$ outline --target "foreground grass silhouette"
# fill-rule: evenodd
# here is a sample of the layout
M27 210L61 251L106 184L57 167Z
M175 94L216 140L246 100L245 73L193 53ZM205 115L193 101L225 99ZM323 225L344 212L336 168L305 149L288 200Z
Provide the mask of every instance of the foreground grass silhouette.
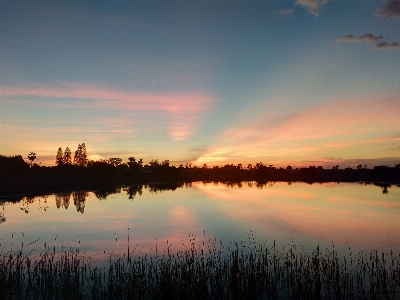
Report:
M77 248L62 253L46 252L34 257L19 253L0 254L0 299L7 299L400 299L400 252L391 251L387 253L375 250L368 253L360 251L354 258L350 248L347 258L340 259L334 247L321 253L319 247L309 253L301 246L294 245L283 247L258 245L251 241L249 245L234 243L231 249L217 248L214 241L205 244L196 242L194 237L190 237L190 247L183 251L171 252L167 246L162 255L135 254L134 252L118 256L111 256L105 266L97 265L91 258L80 255Z

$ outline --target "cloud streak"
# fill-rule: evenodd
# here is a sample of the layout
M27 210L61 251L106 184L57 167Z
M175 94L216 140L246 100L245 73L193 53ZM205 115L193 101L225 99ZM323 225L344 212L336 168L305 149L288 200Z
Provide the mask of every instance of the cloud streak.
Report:
M206 111L210 110L215 99L205 95L193 93L135 93L123 92L104 88L93 85L70 83L64 83L57 86L41 85L36 85L28 87L24 86L0 86L0 96L7 98L22 97L49 98L52 103L43 103L43 100L31 100L32 105L43 105L47 107L51 106L98 110L124 110L124 112L135 112L140 111L145 114L158 112L165 113L164 118L166 120L171 138L175 140L182 140L186 139L194 132L194 128ZM58 101L61 99L68 99L72 101Z
M379 16L383 17L385 20L389 19L393 17L397 17L400 18L400 0L386 0L383 6L378 9L376 14Z

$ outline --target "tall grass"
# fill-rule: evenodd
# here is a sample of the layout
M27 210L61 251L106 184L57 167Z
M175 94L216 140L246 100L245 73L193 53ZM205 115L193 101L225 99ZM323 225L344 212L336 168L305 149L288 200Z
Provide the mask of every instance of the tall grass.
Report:
M216 239L198 243L193 235L188 238L189 244L185 250L170 251L168 244L162 252L153 255L131 252L118 256L111 256L105 265L100 265L90 258L81 255L77 249L70 249L61 253L47 251L37 256L19 253L0 254L0 299L7 299L400 299L400 252L393 251L385 252L376 250L369 252L360 252L354 256L350 249L348 256L340 259L334 247L321 251L318 246L314 251L308 252L300 245L290 245L285 247L258 245L251 238L249 243L232 243L226 248L222 245L217 247Z

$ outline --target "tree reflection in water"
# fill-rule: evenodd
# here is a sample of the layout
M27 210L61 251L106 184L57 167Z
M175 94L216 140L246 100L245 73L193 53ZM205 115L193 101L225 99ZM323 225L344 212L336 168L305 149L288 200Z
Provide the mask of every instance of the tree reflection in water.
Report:
M102 200L106 200L109 195L113 194L117 194L121 193L121 187L117 186L118 187L108 187L94 190L93 192L97 199Z
M140 197L141 196L143 192L143 185L135 185L133 186L125 187L124 190L125 191L127 192L128 198L128 199L133 200L138 193Z
M69 192L54 193L56 205L58 209L63 207L67 210L70 204L71 196L72 196L77 212L84 213L86 199L89 195L89 191L93 193L96 198L100 200L106 200L111 195L126 192L128 199L133 200L137 195L141 196L146 189L148 192L158 194L165 191L174 191L179 188L192 188L192 182L175 182L171 183L138 184L127 186L109 186L90 190ZM35 200L39 200L39 206L38 208L41 209L47 210L47 195L39 194L40 195L19 196L15 195L0 200L0 205L3 204L3 210L0 214L0 224L5 222L6 218L4 214L4 204L8 202L14 203L21 202L20 210L28 215L30 206ZM266 181L250 181L246 182L236 181L226 181L222 182L214 181L203 181L203 185L212 184L217 185L221 184L227 187L237 187L241 188L245 183L249 188L254 186L259 189L269 186L273 186L275 182L264 180ZM400 187L400 184L392 184L383 182L373 183L360 182L360 184L367 185L372 184L382 189L382 194L389 194L389 189L393 186ZM43 197L45 205L41 206L40 201ZM293 182L287 182L289 186Z
M382 193L384 194L388 194L388 188L392 187L391 186L391 184L385 183L375 183L373 184L382 188Z
M85 191L79 191L77 192L73 192L72 195L74 201L74 205L76 206L77 211L82 213L83 214L84 212L86 197L90 196L89 195L89 193Z
M25 213L29 213L29 204L33 203L35 199L35 197L33 196L27 196L23 198L22 206L20 207L21 211L24 211Z
M4 203L2 206L2 212L0 212L0 224L5 222L6 220L4 209Z
M70 201L71 193L57 193L59 194L55 194L56 205L58 209L59 208L63 206L67 210L70 204Z

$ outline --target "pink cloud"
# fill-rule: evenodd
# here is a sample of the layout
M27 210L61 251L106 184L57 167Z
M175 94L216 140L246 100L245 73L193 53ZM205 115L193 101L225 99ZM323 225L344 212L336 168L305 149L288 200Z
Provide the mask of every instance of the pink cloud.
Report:
M312 14L316 16L318 16L320 7L327 4L329 0L297 0L296 3L297 4L302 6L306 8Z
M27 96L53 98L82 99L87 99L96 100L96 105L100 104L105 105L101 108L133 108L141 110L162 110L172 112L202 111L208 108L212 99L203 95L176 93L128 93L105 89L95 85L81 84L64 83L57 87L45 85L38 85L31 87L2 86L0 89L0 96Z
M196 125L206 111L210 110L215 99L206 95L191 93L133 93L113 90L89 84L63 83L57 86L43 85L21 86L4 86L0 87L0 96L5 97L21 97L21 96L62 99L80 99L80 102L66 102L61 103L56 100L49 102L43 102L43 100L32 100L30 105L36 105L48 107L69 107L85 109L106 110L121 110L137 114L139 110L142 114L149 113L158 111L166 113L166 122L165 127L169 129L170 136L176 140L181 140L186 139L194 132Z

